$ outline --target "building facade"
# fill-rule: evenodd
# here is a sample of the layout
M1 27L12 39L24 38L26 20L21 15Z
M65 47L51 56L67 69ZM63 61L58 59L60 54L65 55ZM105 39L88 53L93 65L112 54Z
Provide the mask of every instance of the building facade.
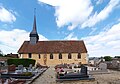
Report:
M49 65L47 66L55 65L63 63L74 63L87 64L88 62L88 57L87 50L86 48L83 40L69 40L63 41L59 40L55 41L39 41L39 38L36 27L36 17L34 16L33 30L31 31L30 36L30 41L24 41L24 42L18 51L20 58L29 58L37 60L35 61L41 64L42 65Z

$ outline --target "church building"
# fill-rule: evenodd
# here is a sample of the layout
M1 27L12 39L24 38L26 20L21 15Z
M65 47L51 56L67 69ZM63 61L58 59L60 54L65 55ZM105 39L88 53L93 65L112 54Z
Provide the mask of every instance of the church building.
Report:
M48 41L39 41L39 37L37 32L36 23L36 17L34 14L34 19L33 28L29 36L30 36L30 41L24 41L24 43L23 43L18 51L20 58L26 58L35 59L36 61L37 62L41 64L42 65L46 65L48 66L55 65L63 63L74 63L87 64L88 62L88 56L86 47L83 40L64 40Z

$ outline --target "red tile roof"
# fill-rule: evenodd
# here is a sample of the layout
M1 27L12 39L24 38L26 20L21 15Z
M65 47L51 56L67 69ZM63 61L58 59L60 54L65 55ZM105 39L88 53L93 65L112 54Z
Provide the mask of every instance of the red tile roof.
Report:
M37 53L35 54L40 53L87 53L87 50L83 41L84 40L77 41L73 40L75 41L39 41L35 44L34 45L30 44L30 42L29 41L25 41L22 45L18 51L18 53L22 54L23 53L27 53L25 54L30 53Z

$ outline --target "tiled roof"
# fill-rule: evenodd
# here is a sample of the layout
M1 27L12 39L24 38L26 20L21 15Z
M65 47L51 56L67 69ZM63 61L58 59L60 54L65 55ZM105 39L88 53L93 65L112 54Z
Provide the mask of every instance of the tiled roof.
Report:
M29 43L31 42L27 41L24 41L24 42L18 51L18 53L22 53L20 54L25 53L87 53L87 50L83 41L84 40L75 41L77 40L71 41L72 40L68 41L39 41L35 44L33 45Z
M18 58L19 58L18 55L19 54L15 54L9 53L11 54L7 54L7 57Z

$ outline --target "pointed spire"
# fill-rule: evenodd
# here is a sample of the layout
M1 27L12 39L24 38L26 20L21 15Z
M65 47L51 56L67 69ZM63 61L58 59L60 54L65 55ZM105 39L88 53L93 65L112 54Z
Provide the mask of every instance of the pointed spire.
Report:
M34 18L33 29L31 33L32 34L37 34L36 25L36 8L34 8Z
M36 8L34 8L34 17L33 28L30 34L30 43L32 44L36 44L38 42L39 38L37 31L37 30L36 26L37 28L36 23Z

